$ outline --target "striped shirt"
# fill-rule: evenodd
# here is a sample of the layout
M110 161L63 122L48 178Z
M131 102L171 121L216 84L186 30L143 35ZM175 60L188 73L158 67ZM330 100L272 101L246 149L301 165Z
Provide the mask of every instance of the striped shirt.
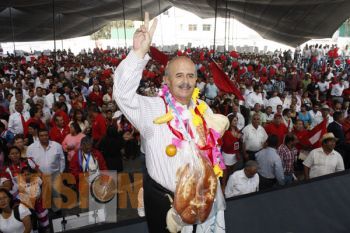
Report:
M151 178L170 191L174 192L176 187L176 173L177 169L194 159L193 153L189 153L191 146L190 142L183 141L175 156L169 158L165 152L167 145L172 144L172 139L175 137L166 124L162 124L158 125L153 123L154 119L165 114L166 110L164 102L160 97L150 97L142 96L136 93L138 87L141 79L143 70L150 58L148 54L142 59L138 58L132 50L127 57L122 61L116 70L114 76L113 96L120 109L126 117L140 133L141 137L141 147L146 156L146 164L147 170ZM190 118L191 114L187 108L182 114L183 118ZM192 132L197 132L190 119L189 120ZM171 125L175 128L175 120L171 120ZM184 136L185 134L184 130L177 128ZM207 112L211 112L212 111L208 108ZM199 137L195 135L197 141Z

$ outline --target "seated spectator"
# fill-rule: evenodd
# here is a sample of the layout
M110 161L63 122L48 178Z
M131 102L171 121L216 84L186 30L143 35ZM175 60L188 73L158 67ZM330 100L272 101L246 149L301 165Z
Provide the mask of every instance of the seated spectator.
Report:
M258 171L260 180L259 181L259 190L263 190L271 188L275 186L276 184L283 185L285 184L284 178L284 174L281 159L277 153L278 139L277 135L269 135L267 139L267 147L256 153L255 157L258 164Z
M259 189L259 175L257 174L258 166L257 162L250 160L245 164L245 168L241 170L235 172L229 177L225 190L225 197L228 198L232 197L246 194L258 191Z
M344 164L343 160L341 156L338 152L334 150L336 143L337 137L336 139L333 133L327 133L322 136L321 143L322 141L322 147L312 150L304 162L303 161L304 167L304 175L306 180L317 177L337 172L344 170Z
M21 204L17 205L14 205L12 195L5 189L0 189L0 231L3 233L31 233L32 231L31 213L29 209L25 205Z

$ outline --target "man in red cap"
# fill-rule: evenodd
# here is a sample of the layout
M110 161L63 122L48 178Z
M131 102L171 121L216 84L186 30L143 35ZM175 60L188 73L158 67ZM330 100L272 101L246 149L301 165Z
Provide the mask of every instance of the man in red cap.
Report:
M280 146L283 142L283 140L285 136L288 132L288 129L284 123L283 124L282 116L280 113L276 113L274 116L274 120L270 123L269 123L265 126L265 130L268 135L276 135L278 138L278 146Z

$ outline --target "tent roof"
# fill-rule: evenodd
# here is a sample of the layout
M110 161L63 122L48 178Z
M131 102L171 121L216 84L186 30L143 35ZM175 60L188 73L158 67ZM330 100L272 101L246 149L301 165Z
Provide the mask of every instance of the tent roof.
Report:
M11 12L15 41L28 41L49 40L53 39L53 1L55 4L55 11L56 39L62 39L88 35L98 30L112 20L123 20L123 0L5 0L1 0L0 5L0 42L12 41ZM264 38L295 46L313 38L324 38L331 37L337 28L350 16L350 1L342 0L229 0L227 6L230 15L258 32ZM159 6L162 12L173 6L190 11L203 18L214 17L215 4L214 0L139 0L124 0L126 18L132 20L141 20L141 1L143 5L143 11L149 11L151 16L156 16L159 12ZM218 0L218 16L225 17L226 10L226 1Z

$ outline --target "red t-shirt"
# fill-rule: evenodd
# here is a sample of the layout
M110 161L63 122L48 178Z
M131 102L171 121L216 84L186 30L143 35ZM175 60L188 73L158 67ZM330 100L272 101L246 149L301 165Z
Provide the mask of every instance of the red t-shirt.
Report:
M281 125L277 125L273 123L269 123L265 126L265 130L268 135L272 135L273 134L277 136L278 138L278 146L282 144L284 140L285 135L288 133L288 130L284 123L279 124Z
M70 133L69 127L67 126L62 129L61 129L56 126L52 127L49 133L50 139L53 141L57 142L61 144L66 136Z
M94 120L93 119L92 126L92 138L97 141L102 139L102 138L106 133L107 127L107 123L103 115L102 114L98 114Z
M239 151L240 147L239 140L239 138L235 137L230 130L226 130L222 138L223 143L222 146L222 151L227 154L235 154L237 155Z

